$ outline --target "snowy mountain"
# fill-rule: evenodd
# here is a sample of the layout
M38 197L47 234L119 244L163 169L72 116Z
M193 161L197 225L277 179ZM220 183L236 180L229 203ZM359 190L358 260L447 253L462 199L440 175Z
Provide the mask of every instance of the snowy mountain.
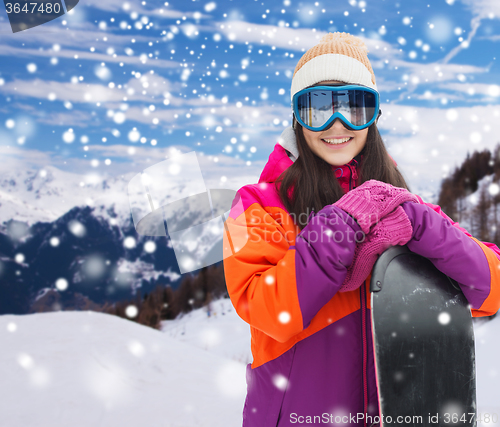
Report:
M51 222L57 219L73 208L86 206L95 207L98 214L110 218L108 211L113 211L116 223L125 224L130 221L130 212L127 195L127 184L132 175L127 178L123 176L103 179L96 174L89 174L85 175L63 171L52 166L48 166L40 170L29 169L10 171L3 170L0 176L0 222L4 223L12 219L32 225L38 222Z
M11 427L100 427L125 427L143 424L170 427L204 427L239 426L246 392L245 375L245 364L251 361L249 327L237 315L228 299L213 302L209 311L206 307L162 324L162 332L113 316L91 312L56 312L20 316L8 315L0 316L0 345L3 350L0 356L0 397L3 425ZM500 421L486 423L486 414L500 414L500 404L498 400L498 367L500 319L496 318L490 322L475 324L478 414L482 418L477 427L500 427Z
M222 181L219 176L214 174L212 162L202 156L198 157L194 151L168 160L161 161L141 171L136 165L132 171L122 175L108 176L90 172L85 174L64 171L52 166L47 166L42 169L2 169L0 175L0 225L10 220L14 220L32 225L38 222L53 222L74 207L90 207L94 209L94 214L111 221L112 225L131 226L133 210L146 211L169 205L169 211L164 214L170 216L180 215L179 223L188 216L195 223L197 217L204 218L207 212L201 212L200 199L193 198L180 203L181 199L215 189L237 189L247 183L248 176L239 177L231 182ZM235 193L230 192L227 197L212 198L211 202L214 212L228 211ZM200 168L200 163L204 164L204 169ZM226 170L221 167L221 174Z
M145 294L158 284L178 286L182 273L196 270L222 260L222 223L220 215L229 210L235 191L215 188L209 197L195 155L191 153L182 158L191 163L183 168L183 175L169 180L170 168L161 162L147 169L151 178L148 185L141 185L141 176L134 173L109 178L65 172L53 167L36 170L3 170L0 179L0 278L4 284L0 289L0 313L27 314L31 305L50 289L56 289L57 280L64 281L68 286L64 292L66 301L73 300L76 293L99 303L129 298L140 288ZM150 215L164 232L141 235L136 231L138 220L143 220ZM188 253L195 262L187 270L179 261L179 257ZM169 216L168 231L164 228L163 214ZM132 212L141 212L137 219L132 220ZM136 185L132 188L129 183L134 176ZM183 194L198 195L183 199ZM169 205L163 212L157 207Z
M139 237L133 227L111 225L111 221L95 214L91 207L75 207L52 223L36 223L29 227L24 223L13 221L5 222L5 233L0 232L0 276L2 283L0 290L0 313L24 314L29 312L31 305L50 289L60 292L63 304L69 304L66 309L77 308L72 306L75 296L81 295L98 304L130 299L140 287L143 295L159 284L177 286L181 277L178 269L174 252L166 237Z

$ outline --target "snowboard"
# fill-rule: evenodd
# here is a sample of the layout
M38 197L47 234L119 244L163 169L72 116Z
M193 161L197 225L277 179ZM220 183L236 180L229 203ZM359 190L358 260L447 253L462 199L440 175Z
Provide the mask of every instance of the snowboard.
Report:
M426 258L411 252L406 246L394 246L385 251L375 263L370 282L375 363L380 410L380 423L382 427L398 425L415 426L476 426L476 393L474 336L472 319L467 300L456 283L440 271Z

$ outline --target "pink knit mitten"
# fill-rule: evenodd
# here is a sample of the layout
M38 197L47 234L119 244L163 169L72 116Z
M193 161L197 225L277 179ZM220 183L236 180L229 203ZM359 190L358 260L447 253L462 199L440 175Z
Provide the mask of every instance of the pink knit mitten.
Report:
M368 180L360 186L351 190L338 200L335 204L356 219L361 228L364 233L368 234L370 230L375 224L398 206L407 201L418 203L417 197L405 189L397 187L375 180Z
M383 218L375 225L370 233L365 236L365 240L357 244L355 251L353 260L347 271L347 275L339 291L344 292L356 289L365 281L379 255L391 246L400 245L404 245L411 239L413 231L409 218L401 206L398 206L395 210Z

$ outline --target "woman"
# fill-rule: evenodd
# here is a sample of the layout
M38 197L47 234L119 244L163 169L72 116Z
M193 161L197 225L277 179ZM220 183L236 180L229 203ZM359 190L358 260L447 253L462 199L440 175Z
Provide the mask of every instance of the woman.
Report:
M378 415L378 411L367 279L377 257L390 246L407 244L410 250L430 259L438 269L458 281L476 316L492 315L500 308L499 250L495 245L479 242L435 206L410 193L404 179L386 150L376 126L380 112L375 77L362 40L345 33L329 34L303 55L296 68L292 81L293 129L286 130L272 152L258 183L240 188L226 224L224 268L229 295L239 316L251 326L253 363L247 367L248 391L243 414L243 426L248 427L288 426L343 418L351 425L366 425L356 414Z

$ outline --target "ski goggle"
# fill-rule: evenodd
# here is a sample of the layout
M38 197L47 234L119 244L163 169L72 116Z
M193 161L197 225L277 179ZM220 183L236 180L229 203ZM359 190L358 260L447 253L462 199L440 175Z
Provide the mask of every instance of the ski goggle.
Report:
M293 114L300 125L312 131L321 131L327 129L338 118L342 121L346 128L353 130L361 130L370 126L377 118L380 112L379 105L379 93L373 89L357 85L340 85L336 86L315 86L301 90L294 95L292 100Z

